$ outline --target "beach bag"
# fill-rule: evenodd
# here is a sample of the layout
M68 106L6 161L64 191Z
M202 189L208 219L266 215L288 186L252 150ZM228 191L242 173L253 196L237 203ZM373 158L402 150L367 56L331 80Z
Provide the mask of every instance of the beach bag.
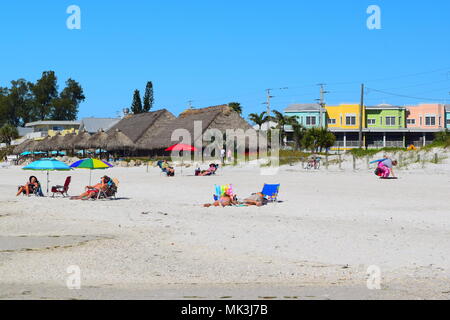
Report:
M377 167L375 171L374 172L375 175L377 176L381 176L382 174L381 169Z

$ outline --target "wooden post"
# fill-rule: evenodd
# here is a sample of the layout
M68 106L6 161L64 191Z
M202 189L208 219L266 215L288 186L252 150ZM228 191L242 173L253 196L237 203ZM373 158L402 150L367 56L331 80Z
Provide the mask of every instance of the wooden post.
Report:
M341 162L342 162L341 158L341 154L339 152L338 157L339 170L340 169L342 169Z
M353 160L353 169L355 172L356 168L356 158L353 154L352 158Z

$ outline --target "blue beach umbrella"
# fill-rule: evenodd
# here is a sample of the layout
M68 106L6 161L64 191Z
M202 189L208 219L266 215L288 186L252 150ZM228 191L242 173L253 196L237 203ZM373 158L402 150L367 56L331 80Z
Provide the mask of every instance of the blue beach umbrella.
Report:
M72 170L68 165L62 162L52 158L42 158L44 159L37 160L22 168L23 170L36 171L47 171L47 192L48 194L49 186L49 171L68 171Z

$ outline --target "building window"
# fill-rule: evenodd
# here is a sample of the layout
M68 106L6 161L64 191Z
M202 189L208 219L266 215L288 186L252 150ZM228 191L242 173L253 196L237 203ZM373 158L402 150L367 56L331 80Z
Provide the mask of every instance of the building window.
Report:
M312 126L316 125L316 117L312 116L307 116L306 119L306 125L308 125Z
M407 124L410 125L415 125L416 123L416 119L407 119Z
M395 126L396 124L396 117L386 117L386 126Z
M356 124L356 116L346 116L346 125L349 126L355 126Z
M436 124L436 118L433 116L426 116L425 119L425 125L428 126L435 126Z
M367 121L368 125L375 125L376 123L376 119L368 119Z
M446 122L447 125L450 126L450 119L447 119Z
M331 125L336 125L336 119L330 119L332 118L328 119L328 124Z

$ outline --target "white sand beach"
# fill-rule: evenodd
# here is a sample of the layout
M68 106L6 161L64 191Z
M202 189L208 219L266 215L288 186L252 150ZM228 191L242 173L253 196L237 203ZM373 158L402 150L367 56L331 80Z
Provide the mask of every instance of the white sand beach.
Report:
M362 165L354 172L349 161L339 170L336 166L309 173L298 165L281 167L277 176L263 176L257 168L248 167L220 169L215 177L194 177L192 168L184 170L184 176L164 177L157 168L116 168L92 173L98 179L103 173L120 180L118 200L76 201L60 198L15 197L16 186L24 183L30 174L17 167L0 169L0 299L229 299L450 299L450 164L447 158L440 163L397 170L399 180L380 180L369 170ZM238 196L244 197L261 190L264 183L281 183L279 202L260 207L202 208L202 203L211 202L215 184L232 183ZM89 171L77 170L70 173L72 179L69 194L80 194L89 179ZM81 271L81 290L69 290L66 285L68 266L79 266ZM369 290L367 286L367 269L375 265L381 270L381 290ZM51 172L51 184L62 184L68 172ZM41 182L45 182L45 173L36 173Z

